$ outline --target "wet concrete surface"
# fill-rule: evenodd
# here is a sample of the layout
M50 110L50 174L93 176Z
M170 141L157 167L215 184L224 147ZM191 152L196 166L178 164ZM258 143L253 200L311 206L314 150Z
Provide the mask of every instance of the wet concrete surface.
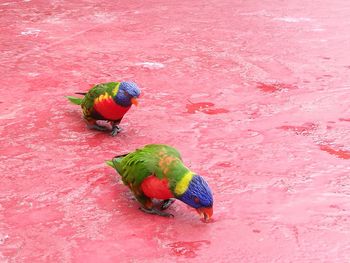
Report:
M0 88L0 163L1 173L0 196L0 262L348 262L350 257L350 64L349 55L350 3L346 1L276 1L156 1L0 1ZM187 165L207 179L214 193L214 216L210 223L201 223L196 212L177 201L169 210L176 216L172 219L157 217L140 212L136 203L115 172L104 164L105 160L148 143L166 143L179 148ZM139 84L143 92L139 107L131 109L121 124L124 130L116 137L88 130L82 120L79 108L69 103L64 97L78 91L86 91L93 83L131 79Z

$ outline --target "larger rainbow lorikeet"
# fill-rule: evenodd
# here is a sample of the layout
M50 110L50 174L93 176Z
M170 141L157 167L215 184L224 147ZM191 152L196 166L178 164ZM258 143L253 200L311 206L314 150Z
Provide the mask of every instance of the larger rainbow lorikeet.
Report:
M87 123L89 128L105 131L110 130L113 136L121 131L119 124L125 114L130 108L132 104L137 105L137 99L141 93L140 90L136 84L132 82L109 82L95 85L86 93L77 93L85 96L83 98L79 98L68 96L67 97L73 104L81 105L84 117Z
M125 155L117 156L106 163L118 171L124 184L128 186L138 201L141 205L140 209L145 212L162 216L172 216L171 214L161 211L169 207L173 203L174 198L179 200L196 209L199 214L206 220L209 220L213 213L213 198L212 193L207 183L204 178L188 169L183 163L179 152L174 148L166 145L156 144L150 144ZM160 210L156 209L152 199L158 199L163 200Z

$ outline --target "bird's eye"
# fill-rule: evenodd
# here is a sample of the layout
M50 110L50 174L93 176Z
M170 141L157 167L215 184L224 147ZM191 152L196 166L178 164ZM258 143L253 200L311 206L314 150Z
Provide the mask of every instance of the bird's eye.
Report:
M193 199L195 203L199 203L200 201L198 197L194 197Z

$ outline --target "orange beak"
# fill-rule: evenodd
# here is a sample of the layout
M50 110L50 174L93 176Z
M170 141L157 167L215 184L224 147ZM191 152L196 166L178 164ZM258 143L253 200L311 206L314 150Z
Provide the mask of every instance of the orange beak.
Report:
M206 221L210 221L208 220L212 217L213 213L213 208L211 207L201 207L196 209L199 214L200 214L201 218L202 218Z
M136 97L132 97L134 98L131 98L131 103L136 106L138 106L138 102Z

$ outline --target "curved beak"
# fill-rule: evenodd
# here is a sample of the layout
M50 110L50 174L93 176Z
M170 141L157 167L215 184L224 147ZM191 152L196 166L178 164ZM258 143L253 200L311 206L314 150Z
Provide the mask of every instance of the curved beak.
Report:
M134 98L131 98L131 103L136 106L138 106L138 102L136 97L132 97Z
M207 221L212 217L213 213L213 208L211 207L201 207L196 209L197 211L204 220Z

